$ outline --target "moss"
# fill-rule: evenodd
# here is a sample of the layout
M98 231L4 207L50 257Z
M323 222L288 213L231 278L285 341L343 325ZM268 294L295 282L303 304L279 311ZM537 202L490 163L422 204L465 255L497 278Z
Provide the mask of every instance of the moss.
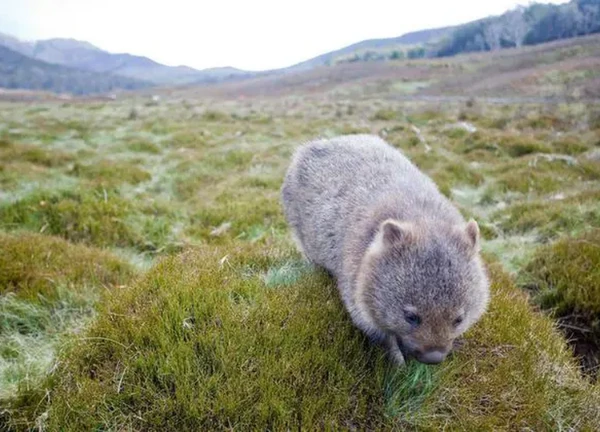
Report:
M47 150L36 146L24 144L19 144L6 141L6 145L0 147L0 160L4 164L19 162L24 162L49 168L63 166L74 160L73 156L65 152L57 150Z
M600 229L595 229L573 237L565 237L552 244L539 248L533 258L521 273L521 279L523 286L531 291L535 302L557 319L559 327L564 331L581 365L583 372L593 379L597 379L600 372Z
M259 189L250 190L246 188L235 191L225 192L219 195L214 203L207 205L192 215L191 224L187 234L193 237L219 242L236 238L244 238L250 240L257 240L257 235L261 237L272 229L284 229L285 225L279 200L278 190L274 192L269 196L264 196L264 192ZM225 223L230 223L231 227L224 236L214 237L211 232ZM254 201L248 201L242 198L244 196L254 196Z
M558 140L552 143L553 152L558 153L570 155L577 155L582 153L588 150L588 146L576 137L570 136Z
M514 136L510 136L500 140L499 147L512 157L519 157L535 153L550 153L551 149L546 145L536 139L528 137Z
M385 361L380 351L368 345L364 337L353 328L335 297L335 287L321 274L313 274L294 285L282 284L266 289L261 275L275 262L270 258L230 251L211 250L190 253L165 261L132 289L118 291L101 310L99 318L86 339L72 348L55 374L48 420L48 430L81 430L123 428L159 430L240 429L281 429L301 425L308 429L323 427L337 429L352 426L379 430L386 422L378 381L384 369Z
M134 163L111 161L107 160L103 160L92 164L84 165L77 163L70 172L77 176L87 178L97 184L110 187L124 183L135 184L150 180L152 178L151 174L141 168Z
M395 120L399 118L399 114L396 110L390 109L381 109L377 111L376 111L374 115L372 116L372 120L387 121Z
M453 151L460 154L461 158L467 159L471 161L481 162L498 163L503 155L503 153L494 135L490 135L480 130L471 134L462 140L457 140L455 145Z
M570 126L568 122L563 118L556 115L548 114L542 114L538 115L532 116L524 121L525 126L535 129L552 130L567 130Z
M500 164L490 170L490 174L495 178L495 183L490 187L500 193L513 192L524 194L547 194L560 191L584 180L596 180L600 175L600 168L595 164L585 161L579 162L575 159L547 158L542 155L530 155L504 164Z
M82 242L99 246L136 246L140 241L133 228L127 225L126 220L127 215L132 211L132 205L127 201L121 198L116 192L108 190L46 192L38 191L16 202L0 206L0 226L5 229L25 229L59 236L75 242Z
M130 141L127 145L127 150L134 152L157 154L161 153L161 147L158 145L152 142L141 140L137 140L135 139Z
M508 430L516 426L537 430L550 430L569 425L585 430L594 428L599 416L600 394L597 389L581 380L567 347L549 319L531 311L526 296L521 294L509 277L495 264L490 269L493 296L489 311L469 335L464 346L438 377L437 390L431 394L421 408L421 415L426 418L418 425L425 430L437 430L446 427L456 430ZM447 401L461 401L449 405Z
M207 145L208 140L207 140L205 131L199 130L201 131L191 130L186 130L182 131L179 131L173 134L167 142L170 146L177 148L198 148Z
M461 139L467 137L470 133L466 129L459 127L455 127L448 129L445 133L448 138L455 139Z
M53 289L59 286L69 285L75 287L81 287L86 285L107 286L113 286L122 285L132 277L133 271L129 266L108 252L80 245L74 245L63 239L44 235L23 232L15 234L0 233L0 294L11 292L22 298L35 299L41 296L48 298L54 295Z
M592 191L581 193L565 199L556 201L540 200L515 204L506 209L496 212L492 217L506 233L515 234L522 234L532 231L538 232L542 239L552 238L562 234L570 234L579 232L590 227L600 227L600 209L597 204L600 194L597 192Z
M482 184L484 180L483 175L467 166L466 164L454 162L441 165L441 166L430 173L435 181L440 185L447 185L450 187L454 187L460 185L466 185L477 186Z
M202 119L208 121L227 121L232 119L233 118L229 115L223 112L214 110L206 110L202 115Z
M545 309L554 309L559 316L575 313L586 317L590 325L600 337L600 229L596 229L575 237L564 238L553 244L540 248L533 259L525 268L528 287L533 288L537 299Z

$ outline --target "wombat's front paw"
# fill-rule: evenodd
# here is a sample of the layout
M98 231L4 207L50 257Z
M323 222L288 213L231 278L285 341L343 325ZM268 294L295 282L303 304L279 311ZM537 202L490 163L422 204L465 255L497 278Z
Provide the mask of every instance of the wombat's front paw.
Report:
M388 336L387 342L388 348L388 352L392 361L398 366L401 366L405 364L405 360L403 355L399 347L395 336Z

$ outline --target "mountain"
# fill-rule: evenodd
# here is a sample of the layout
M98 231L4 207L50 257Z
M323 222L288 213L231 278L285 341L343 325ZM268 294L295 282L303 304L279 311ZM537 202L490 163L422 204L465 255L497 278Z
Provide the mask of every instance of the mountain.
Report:
M34 43L30 42L22 41L14 37L4 33L0 33L0 45L27 56L32 56L33 54Z
M311 69L319 66L330 65L348 58L369 52L386 51L392 52L395 48L406 49L412 46L426 44L439 40L453 31L455 27L440 28L424 30L408 33L398 37L390 38L365 40L331 52L326 53L287 68L287 70L299 71Z
M45 62L31 58L5 46L0 44L0 88L39 90L47 90L58 93L86 94L97 93L105 93L123 89L130 90L148 87L153 83L125 77L79 70Z
M220 81L225 79L240 78L252 75L252 73L229 67L198 70L185 66L172 67L161 64L146 57L122 53L113 54L103 50L87 42L70 39L57 38L32 42L24 42L10 36L0 34L0 44L31 58L49 63L61 65L85 71L105 73L151 82L155 84L175 84L204 83Z

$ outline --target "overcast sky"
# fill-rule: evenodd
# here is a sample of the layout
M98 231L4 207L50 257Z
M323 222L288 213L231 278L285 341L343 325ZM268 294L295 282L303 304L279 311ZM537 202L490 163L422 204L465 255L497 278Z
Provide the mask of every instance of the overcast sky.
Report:
M198 68L232 65L243 69L258 70L287 66L364 39L392 37L411 31L462 23L489 15L498 14L517 5L530 2L514 0L386 0L341 1L319 0L285 1L281 0L54 0L0 0L0 31L26 40L65 37L88 41L105 50L143 55L169 65L184 64ZM543 2L564 3L560 0L543 0Z

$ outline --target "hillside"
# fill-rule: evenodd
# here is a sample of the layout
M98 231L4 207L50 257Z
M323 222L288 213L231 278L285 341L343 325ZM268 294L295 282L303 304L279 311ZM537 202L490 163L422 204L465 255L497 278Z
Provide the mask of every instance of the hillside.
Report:
M286 69L289 71L302 71L321 66L331 65L350 57L368 52L391 52L398 49L403 50L415 45L425 44L434 42L449 34L453 29L453 27L440 28L425 30L408 33L398 37L393 38L375 39L362 41L348 46L335 51L329 52L308 60L301 62Z
M73 69L33 59L23 55L4 46L0 45L0 87L11 89L46 90L58 93L87 94L111 92L117 90L131 90L149 87L152 83L125 77L91 72Z
M32 42L24 42L10 36L0 34L0 44L34 59L71 68L92 72L106 73L159 84L208 83L229 79L241 78L250 75L250 72L228 67L206 69L201 71L185 66L172 67L161 64L146 57L123 53L114 54L103 50L87 42L70 39L51 39Z
M572 0L568 3L559 5L545 4L533 4L527 7L519 7L497 17L491 17L466 24L457 28L447 39L437 46L429 49L426 55L443 57L463 53L477 51L493 51L509 47L519 47L523 45L533 45L563 39L587 35L600 32L600 0Z

